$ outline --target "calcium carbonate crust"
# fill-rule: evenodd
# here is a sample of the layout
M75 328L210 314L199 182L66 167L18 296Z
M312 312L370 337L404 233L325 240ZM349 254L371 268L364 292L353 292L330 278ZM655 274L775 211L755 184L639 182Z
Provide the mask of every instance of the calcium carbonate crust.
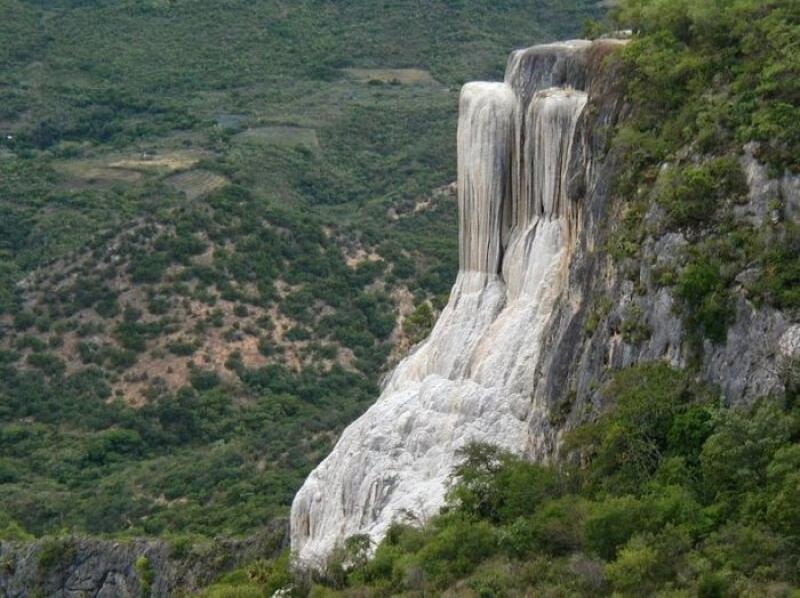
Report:
M567 277L571 250L580 222L581 200L570 193L574 178L585 178L592 161L583 141L581 125L589 98L591 54L596 43L580 40L540 46L512 53L504 83L468 83L461 92L458 135L459 273L448 303L428 339L399 364L376 403L344 432L332 452L310 475L294 499L291 516L291 546L300 565L321 568L335 547L354 534L367 534L377 543L394 521L408 519L420 521L435 515L443 504L448 479L462 447L471 442L489 442L518 454L530 452L540 439L531 437L532 421L543 417L533 400L546 332Z

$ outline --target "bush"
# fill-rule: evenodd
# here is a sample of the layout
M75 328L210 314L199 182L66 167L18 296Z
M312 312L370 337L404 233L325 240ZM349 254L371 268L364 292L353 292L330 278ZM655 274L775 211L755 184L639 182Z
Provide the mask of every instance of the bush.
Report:
M613 560L616 556L618 548L626 543L641 529L645 514L643 505L639 500L631 496L610 497L603 501L593 505L587 517L585 528L587 547L594 553L606 560Z
M714 224L717 211L723 202L735 203L745 196L748 190L746 178L735 156L724 156L700 165L689 165L671 172L661 186L662 190L658 200L665 208L670 218L670 226L677 227L709 226Z
M13 321L14 328L18 331L24 331L34 326L36 319L36 317L32 312L22 311L15 314Z
M167 344L167 348L170 353L180 356L189 356L195 353L197 349L197 345L193 342L182 340L176 340Z
M435 323L435 318L432 308L428 302L423 302L416 307L414 311L403 320L403 331L408 336L411 343L418 343L428 336Z
M704 444L700 458L707 490L718 498L738 503L747 492L765 484L767 480L768 467L779 449L789 441L791 432L791 419L781 412L780 408L773 403L765 403L750 416L736 411L721 412L714 432Z
M69 537L49 537L41 541L38 556L38 563L39 571L44 575L52 573L55 570L60 570L68 566L76 556L77 552L76 539Z
M190 382L193 388L198 391L201 392L213 389L219 385L220 381L218 374L212 370L204 370L194 369L190 374Z
M636 536L621 549L617 558L606 566L605 573L613 589L624 595L638 596L653 595L663 580L661 576L661 571L665 566L657 550L652 546L641 536Z
M531 538L537 551L556 556L571 554L582 550L586 543L585 522L590 509L590 504L585 499L572 495L568 495L562 498L544 503L533 515L529 520Z
M33 353L27 356L26 361L29 365L38 369L47 375L53 377L62 376L66 369L66 365L64 361L56 355L48 353Z
M143 555L138 558L137 559L134 566L139 580L140 590L142 597L147 597L151 595L152 585L155 579L155 574L153 570L149 558Z
M461 462L454 469L447 497L448 503L464 514L496 523L509 522L534 512L545 499L557 495L557 477L553 471L525 461L493 446L484 444L470 444L460 451Z
M468 575L481 562L492 556L498 548L496 532L490 524L484 521L473 522L462 518L454 518L443 528L429 540L419 553L419 564L436 586L443 587L457 578Z
M660 363L651 363L618 372L604 393L614 406L594 423L579 428L568 434L567 445L578 447L592 460L591 481L598 486L620 493L636 489L656 472L663 457L671 453L685 454L681 438L690 432L674 422L675 418L690 409L693 401L706 399L703 390L689 383L687 374ZM671 439L679 444L671 445Z

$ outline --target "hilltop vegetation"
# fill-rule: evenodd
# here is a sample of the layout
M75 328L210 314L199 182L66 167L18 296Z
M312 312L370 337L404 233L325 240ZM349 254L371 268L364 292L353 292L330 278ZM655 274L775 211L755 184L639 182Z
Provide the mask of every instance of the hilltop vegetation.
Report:
M455 275L457 241L453 195L455 122L460 82L478 76L499 77L509 48L576 34L585 17L599 14L591 0L389 2L154 0L0 0L0 503L0 539L72 531L99 534L245 534L283 512L307 471L328 452L338 432L377 397L379 377L400 353L425 336Z

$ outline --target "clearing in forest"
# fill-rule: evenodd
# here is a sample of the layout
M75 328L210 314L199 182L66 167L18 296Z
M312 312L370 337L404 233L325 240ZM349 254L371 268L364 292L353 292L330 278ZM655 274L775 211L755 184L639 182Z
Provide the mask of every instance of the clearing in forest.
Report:
M415 85L437 85L438 83L427 70L411 68L409 69L375 69L350 68L344 69L347 74L358 81L366 82L373 81L378 81L386 83L397 82L402 84Z
M228 184L228 179L223 176L201 169L197 169L179 173L166 178L166 182L179 191L185 194L187 199L192 200L206 195Z

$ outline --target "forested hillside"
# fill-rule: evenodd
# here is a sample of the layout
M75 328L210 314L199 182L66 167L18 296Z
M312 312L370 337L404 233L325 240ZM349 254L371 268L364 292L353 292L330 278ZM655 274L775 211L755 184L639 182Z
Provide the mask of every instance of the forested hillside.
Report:
M383 2L154 0L40 1L0 0L0 509L0 539L70 531L97 534L247 534L283 512L307 470L327 453L339 430L370 404L386 366L427 332L453 278L457 257L453 193L455 121L459 85L467 79L499 76L509 48L578 34L585 19L601 11L589 0Z

